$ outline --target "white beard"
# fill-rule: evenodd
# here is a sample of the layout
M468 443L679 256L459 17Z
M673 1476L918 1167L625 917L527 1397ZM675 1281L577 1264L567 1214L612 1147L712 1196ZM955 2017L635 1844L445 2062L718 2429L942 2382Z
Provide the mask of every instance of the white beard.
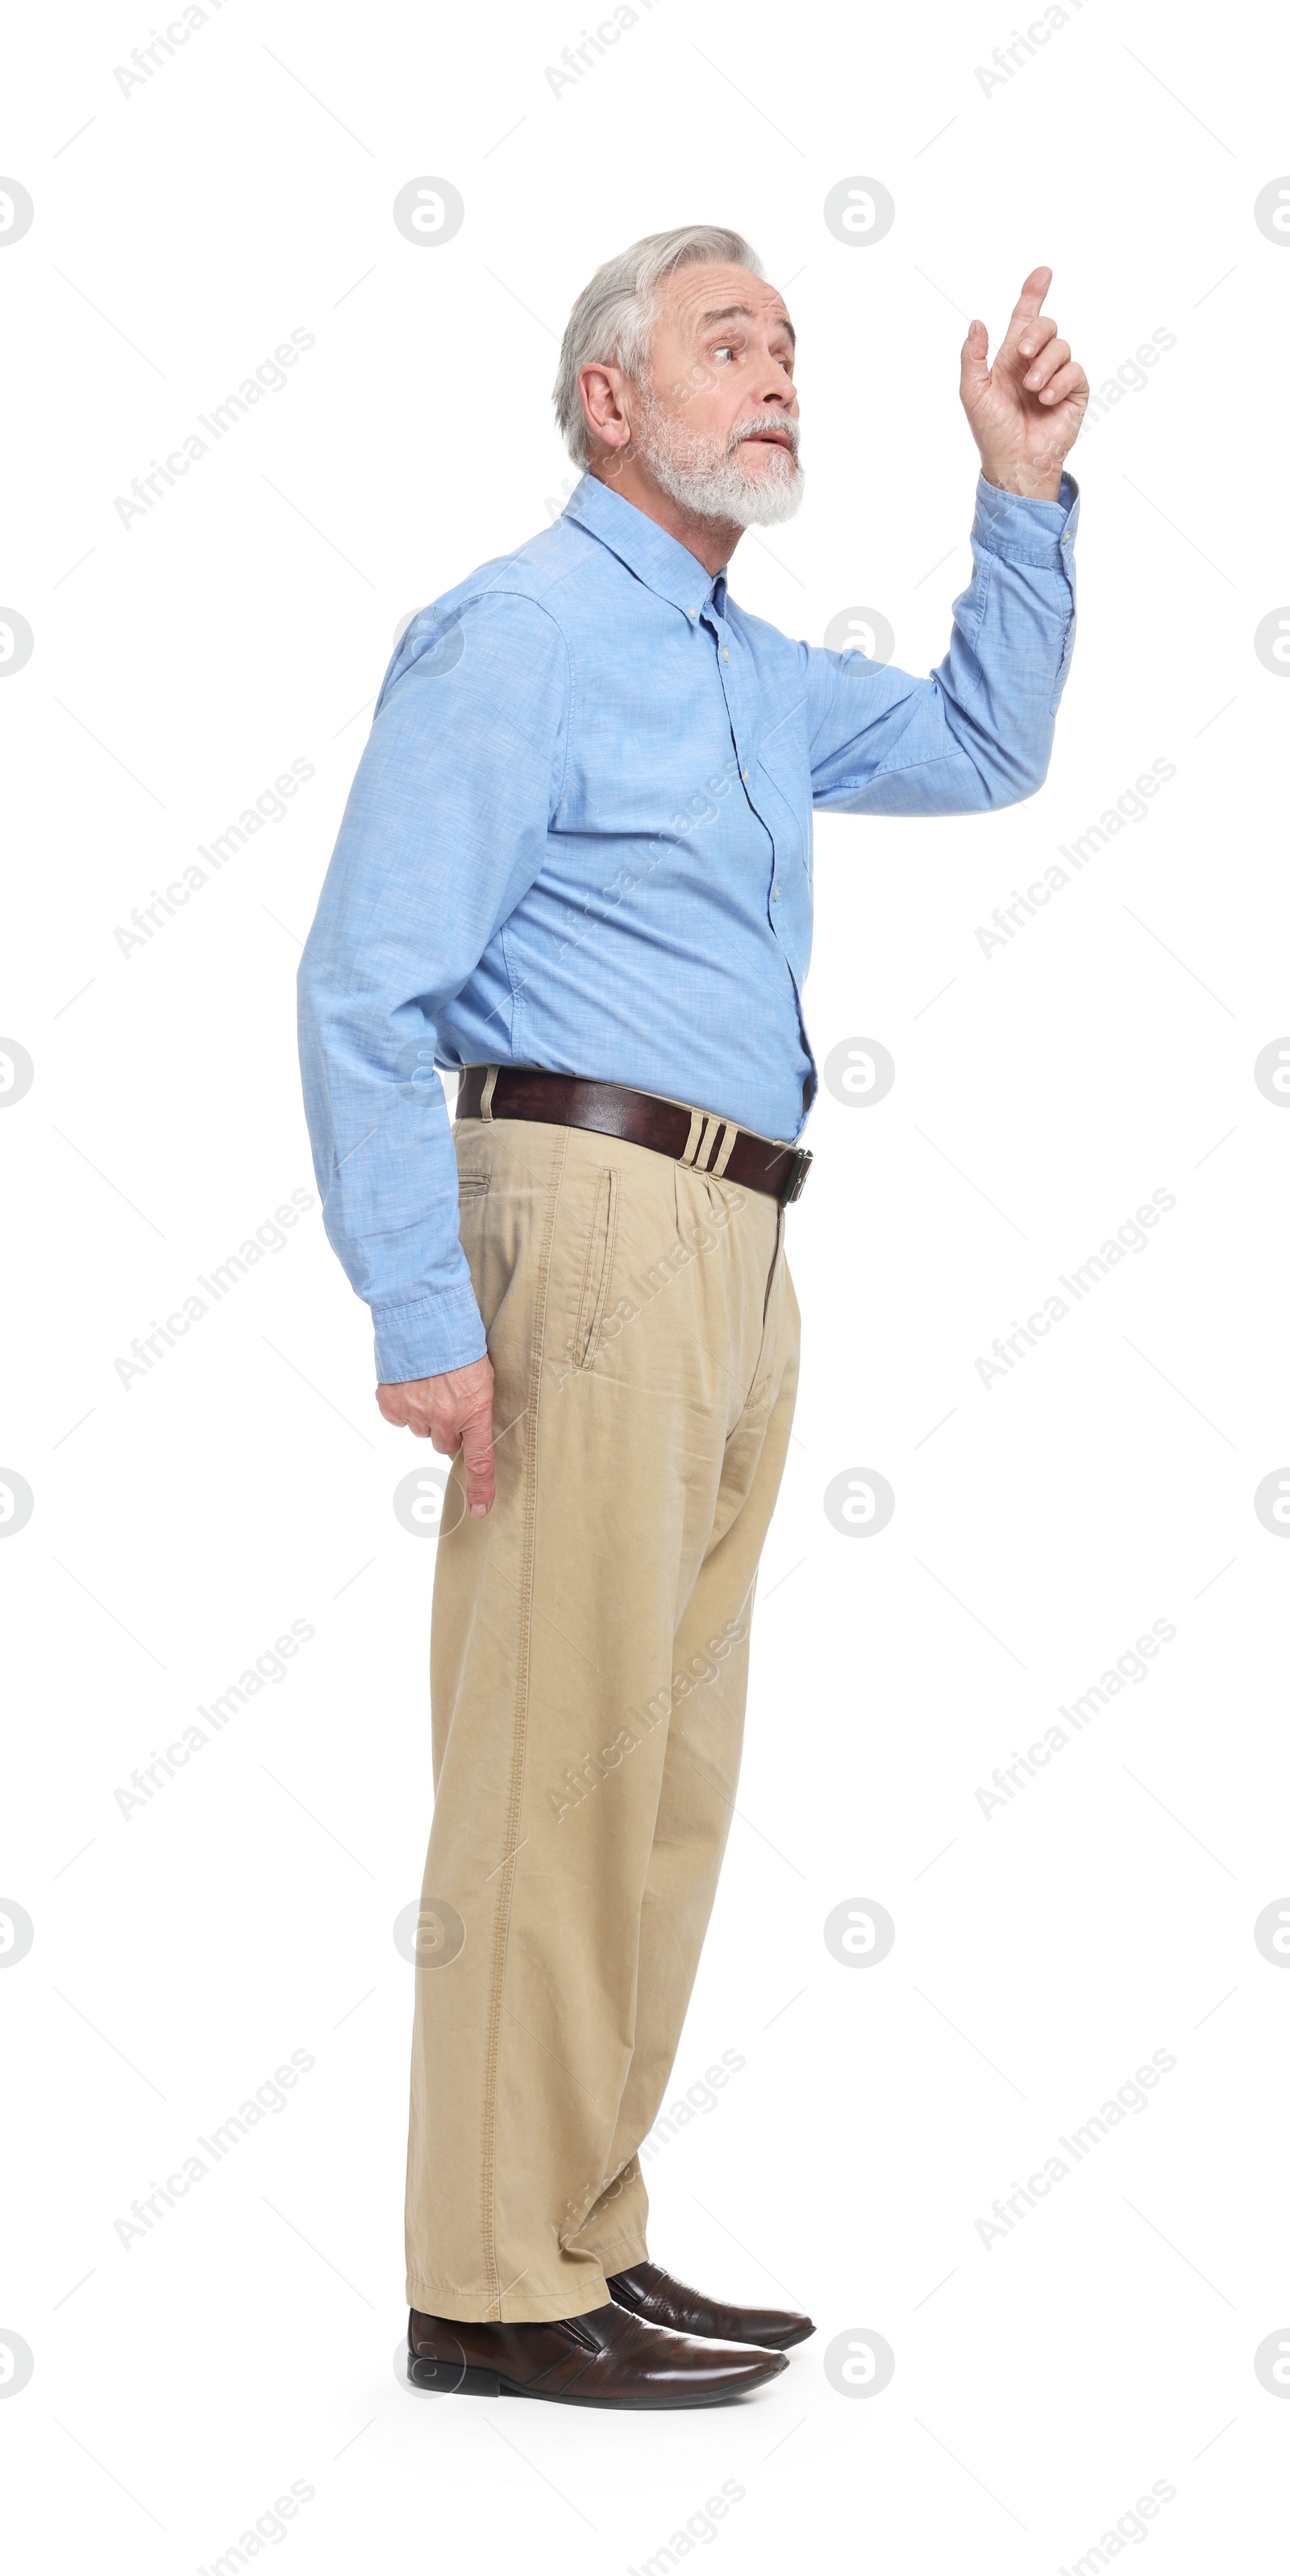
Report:
M760 469L750 472L741 465L737 450L759 429L756 421L745 424L728 443L688 429L675 414L663 409L650 391L642 389L641 419L633 435L636 447L662 490L695 518L726 523L743 529L786 522L798 511L804 492L804 473L796 461L797 424L791 420L776 421L793 443L793 452L776 448Z

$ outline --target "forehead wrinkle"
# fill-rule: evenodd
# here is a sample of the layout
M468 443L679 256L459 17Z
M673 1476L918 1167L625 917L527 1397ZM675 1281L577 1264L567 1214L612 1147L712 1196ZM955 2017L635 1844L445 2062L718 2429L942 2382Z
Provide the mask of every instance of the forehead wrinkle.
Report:
M753 314L771 304L784 312L784 302L779 290L743 269L695 261L672 271L663 286L663 300L677 314L691 315L705 297L726 293L731 299L729 306L712 308L721 312L737 310ZM750 292L755 302L747 301Z
M701 327L713 326L736 318L754 320L758 317L752 307L739 304L709 311L699 317ZM795 346L795 331L786 313L782 312L771 317L771 328L783 326Z

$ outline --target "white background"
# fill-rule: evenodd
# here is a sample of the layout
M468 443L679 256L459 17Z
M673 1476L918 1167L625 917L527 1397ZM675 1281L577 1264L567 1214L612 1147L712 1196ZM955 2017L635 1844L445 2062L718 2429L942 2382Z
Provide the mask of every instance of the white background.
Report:
M1257 1950L1254 1918L1287 1893L1283 1547L1251 1498L1290 1455L1285 1355L1287 1117L1253 1082L1255 1055L1290 1029L1280 774L1287 698L1252 634L1290 594L1283 505L1287 255L1253 221L1255 193L1286 168L1284 28L1269 11L1088 4L989 95L973 75L1012 34L1006 9L654 8L558 97L542 75L581 34L576 9L226 4L137 89L113 80L151 21L116 4L27 13L10 32L3 166L35 199L32 229L0 253L12 455L3 593L36 640L0 693L13 806L1 1029L32 1057L35 1081L1 1119L9 1297L4 1463L33 1489L32 1519L0 1549L13 1666L1 1888L34 1922L32 1950L0 1976L9 2080L4 2328L35 2354L31 2383L0 2410L23 2567L208 2568L297 2480L315 2494L267 2550L295 2566L637 2568L662 2549L735 2567L1068 2569L1159 2480L1177 2492L1114 2556L1179 2570L1280 2568L1287 2407L1255 2376L1254 2350L1290 2320L1285 2198L1287 1976ZM548 406L559 330L591 268L642 232L701 217L746 230L798 323L808 499L797 522L740 546L739 600L812 641L844 606L878 606L909 669L939 662L967 557L976 458L957 401L958 348L973 313L998 337L1031 264L1055 269L1050 306L1097 386L1159 328L1177 343L1078 445L1080 638L1043 792L1000 818L820 824L810 1021L817 1054L862 1035L890 1049L896 1084L869 1110L822 1096L790 1249L807 1335L797 1442L764 1566L740 1814L675 2078L679 2095L727 2048L747 2065L649 2166L655 2257L712 2293L809 2305L820 2330L761 2401L663 2420L402 2394L402 2181L412 1976L391 1927L419 1886L430 1803L426 1655L432 1551L395 1522L390 1495L418 1458L374 1411L368 1327L311 1212L177 1347L124 1387L113 1364L311 1174L294 1058L293 974L397 622L544 522L568 474ZM1177 1199L1149 1240L988 1391L973 1363L1158 1189ZM1159 758L1178 775L1005 950L984 957L973 933ZM286 1673L128 1819L113 1795L297 1618L317 1630ZM296 327L316 339L288 379L128 527L112 504ZM1159 1618L1177 1637L1054 1761L987 1821L974 1793ZM296 2049L316 2060L288 2100L128 2249L113 2225ZM317 776L142 949L113 934L296 758ZM975 2225L1158 2049L1177 2061L1150 2097L989 2250ZM849 174L881 177L898 210L884 242L848 248L822 222L825 192ZM427 173L459 188L467 218L453 241L417 249L392 224L395 190ZM891 1480L895 1518L859 1543L824 1518L829 1478L863 1464ZM858 1974L825 1949L824 1917L853 1896L891 1911L891 1956ZM856 2403L825 2376L825 2348L868 2328L895 2350L892 2384ZM744 2493L704 2536L704 2500L727 2480Z

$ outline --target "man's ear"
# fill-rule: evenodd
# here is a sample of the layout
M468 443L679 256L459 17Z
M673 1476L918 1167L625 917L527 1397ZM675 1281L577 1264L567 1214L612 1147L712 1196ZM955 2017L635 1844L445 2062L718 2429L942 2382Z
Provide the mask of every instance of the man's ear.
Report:
M620 369L609 364L591 363L580 371L578 383L584 414L592 439L609 451L621 451L631 444L631 427L623 402L626 379Z

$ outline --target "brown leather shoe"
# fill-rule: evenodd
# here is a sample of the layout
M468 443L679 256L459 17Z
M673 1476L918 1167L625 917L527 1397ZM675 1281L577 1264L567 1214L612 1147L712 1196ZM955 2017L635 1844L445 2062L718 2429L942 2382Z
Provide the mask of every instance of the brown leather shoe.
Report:
M733 2344L751 2345L782 2352L814 2333L813 2321L805 2315L768 2309L745 2309L713 2301L679 2283L657 2265L646 2262L606 2280L614 2302L643 2320L685 2336L720 2339Z
M589 2313L560 2322L501 2324L447 2320L412 2311L409 2320L408 2379L415 2387L449 2393L526 2397L590 2406L651 2409L693 2407L727 2402L765 2384L788 2366L782 2354L708 2342L695 2342L630 2315L619 2304L608 2304Z

